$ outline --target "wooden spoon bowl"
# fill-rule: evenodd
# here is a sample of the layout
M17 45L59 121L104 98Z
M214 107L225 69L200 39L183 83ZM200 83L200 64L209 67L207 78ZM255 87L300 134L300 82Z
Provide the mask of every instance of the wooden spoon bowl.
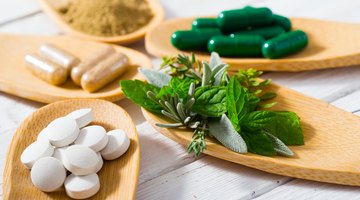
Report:
M358 156L360 152L360 117L344 111L329 104L303 95L299 93L274 84L272 84L268 91L275 91L279 96L274 100L279 103L272 109L277 110L283 110L294 111L300 116L305 140L305 145L301 146L290 146L290 148L296 155L291 158L278 156L272 157L263 156L250 153L244 154L240 154L227 149L215 140L208 137L206 149L204 153L215 157L237 163L271 173L298 178L331 183L356 186L360 186L360 165ZM148 122L159 132L169 138L185 146L191 142L193 133L187 129L171 129L161 128L155 125L155 123L171 123L169 120L142 109L143 113Z
M356 24L344 23L320 20L300 18L291 18L293 29L299 29L305 31L308 35L309 39L309 43L307 47L298 53L279 59L253 58L230 58L222 57L222 60L230 65L229 70L236 71L240 68L253 68L266 71L299 71L320 69L327 68L342 67L360 64L360 51L357 44L360 44L360 39L358 36L360 33L360 25ZM145 40L146 49L149 53L159 57L172 55L185 54L190 55L190 51L181 51L172 46L170 40L171 34L177 30L190 30L192 22L195 18L178 18L180 19L169 20L164 22L147 33ZM210 54L206 52L195 52L198 60L209 60Z
M129 200L135 198L138 176L140 156L139 143L137 132L132 120L128 114L119 106L104 100L95 100L85 99L83 100L67 100L54 103L43 107L36 111L24 120L18 128L13 137L8 151L3 180L3 196L4 200L21 199L34 199L38 200L55 199L70 199L65 193L64 188L58 191L49 193L45 193L37 189L32 183L30 177L30 171L24 167L20 161L20 156L26 147L36 140L38 133L50 123L54 119L65 115L76 109L85 108L91 108L94 115L93 125L102 125L107 131L115 129L123 129L127 134L131 141L128 151L118 159L111 161L105 161L103 167L98 174L99 175L101 187L98 193L90 199L108 200L119 199Z
M84 91L80 86L76 86L70 79L64 84L59 86L55 86L48 83L35 76L26 68L24 60L25 55L38 52L40 46L45 43L51 43L65 49L81 59L85 58L90 54L95 52L105 44L94 42L63 36L46 36L12 35L0 34L0 56L1 60L0 67L0 91L8 93L25 98L45 103L49 103L61 100L75 98L84 98L103 99L111 101L117 101L124 97L119 85L119 80L124 79L142 79L137 70L139 66L143 67L150 68L152 64L150 59L145 55L137 51L127 48L113 45L116 51L123 53L128 56L131 66L124 74L98 91L91 93Z
M70 0L39 0L40 4L42 7L45 13L49 15L62 30L70 35L83 39L101 42L121 44L128 44L136 41L143 38L147 31L152 28L159 24L163 21L164 17L164 13L163 9L158 1L159 0L148 0L149 5L153 13L153 17L149 23L145 26L131 33L124 35L109 37L96 36L79 31L73 28L65 21L61 15L57 10L67 4Z

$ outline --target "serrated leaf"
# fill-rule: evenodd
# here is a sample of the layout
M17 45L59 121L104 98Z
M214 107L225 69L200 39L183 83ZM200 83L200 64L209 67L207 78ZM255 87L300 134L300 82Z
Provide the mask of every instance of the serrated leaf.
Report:
M168 85L169 81L171 80L171 76L167 74L157 71L143 68L139 68L139 72L144 76L145 76L146 80L151 84L157 87L161 88L167 85Z
M232 77L226 89L226 104L228 115L229 118L233 125L235 129L235 130L240 131L240 122L242 118L246 115L248 111L247 104L247 95L245 90L236 79L236 78Z
M211 69L214 69L217 65L222 64L221 58L220 57L218 53L216 52L212 52L211 55L209 65Z
M261 110L259 111L255 111L250 113L246 118L242 124L246 127L247 130L256 131L261 129L265 127L275 116L275 114L274 113L270 111Z
M282 141L273 135L267 132L264 133L269 137L273 144L273 146L275 150L279 155L292 157L294 154Z
M210 134L216 138L219 142L229 149L236 152L241 153L246 153L247 151L247 147L245 142L241 136L234 128L232 125L231 121L229 120L225 114L223 114L220 119L221 120L213 121L209 122L208 127L209 125L209 130Z
M187 77L181 79L177 77L172 77L168 85L161 88L156 97L160 99L164 96L168 94L169 94L172 96L176 93L178 94L180 98L182 98L185 102L187 99L189 88L190 86L193 81L191 78Z
M226 106L226 87L220 86L206 86L204 87L200 87L196 88L195 94L194 99L195 97L195 102L192 108L192 111L199 114L210 117L218 117L225 113L227 111Z
M242 131L241 134L247 145L248 151L256 154L268 156L275 156L276 154L276 152L273 146L273 144L269 137L262 131L248 132Z

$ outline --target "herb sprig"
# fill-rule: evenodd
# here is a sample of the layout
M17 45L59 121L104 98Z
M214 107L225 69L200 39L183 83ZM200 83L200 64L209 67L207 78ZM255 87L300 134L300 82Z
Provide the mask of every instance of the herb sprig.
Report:
M270 100L276 97L276 93L263 91L270 83L271 79L261 80L257 78L263 73L254 69L241 70L231 78L228 73L228 64L222 63L218 54L213 52L209 62L201 62L195 58L194 53L191 57L183 55L163 58L162 68L166 68L166 73L152 70L140 69L141 73L146 77L148 83L139 81L125 80L120 82L124 94L135 103L152 112L163 115L170 119L174 123L164 124L157 123L156 125L163 128L187 128L193 130L193 138L187 148L188 152L193 152L197 156L206 149L206 138L210 136L218 140L221 144L235 152L242 153L250 152L267 156L281 155L286 157L295 155L286 145L303 145L304 141L299 117L294 112L262 110L273 106L277 103Z

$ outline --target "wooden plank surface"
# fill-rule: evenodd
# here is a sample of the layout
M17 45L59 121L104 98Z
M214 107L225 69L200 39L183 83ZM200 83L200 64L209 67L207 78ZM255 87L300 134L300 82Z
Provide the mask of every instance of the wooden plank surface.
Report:
M295 199L295 196L304 199L328 199L332 197L339 199L359 199L360 191L351 187L333 185L287 178L262 172L206 156L197 159L186 153L184 148L159 134L145 122L138 107L127 100L119 102L131 115L137 125L141 146L141 166L137 199L227 199L251 199L255 197L262 199ZM168 18L215 14L222 10L241 7L247 4L255 6L270 6L276 13L297 17L309 17L350 22L360 22L360 16L357 9L360 5L359 1L341 1L331 0L327 2L307 0L285 1L279 0L265 1L257 0L237 1L229 0L209 2L200 0L161 0ZM332 102L337 106L351 112L360 109L359 99L360 95L360 68L356 67L296 73L269 73L265 76L271 78L276 82L287 86L310 96ZM62 33L39 9L36 0L9 0L0 2L0 31L27 34L43 34L48 35ZM43 105L1 93L0 94L0 172L1 178L5 159L5 153L13 133L24 118ZM143 41L129 46L144 52ZM156 66L160 63L160 59L153 58L153 62Z

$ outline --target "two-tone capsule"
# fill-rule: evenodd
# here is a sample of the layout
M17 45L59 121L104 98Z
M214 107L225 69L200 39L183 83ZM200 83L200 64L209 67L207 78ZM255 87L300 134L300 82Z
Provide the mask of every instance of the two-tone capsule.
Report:
M261 36L257 35L245 35L241 36L237 36L233 37L227 36L215 36L210 39L208 43L208 51L210 52L214 52L214 51L218 53L222 56L233 57L254 57L261 56L261 47L265 40Z
M171 37L171 41L172 45L181 50L205 50L208 42L210 38L217 35L221 35L221 31L219 29L215 28L203 28L205 29L184 30L180 30L173 33Z
M258 35L264 38L265 39L269 39L277 36L283 33L285 33L285 30L280 26L270 26L268 27L257 28L241 31L237 32L230 35L232 37L236 36L251 35Z
M272 11L268 8L263 7L261 8L250 8L231 10L221 12L218 16L217 21L219 28L225 33L232 33L240 30L245 29L248 27L253 27L266 26L270 25L273 21L272 15L273 17Z
M217 19L215 18L199 18L195 19L192 23L192 29L196 29L209 28L218 28L217 21Z
M262 53L264 57L271 58L271 59L283 57L294 53L299 51L307 46L308 42L308 38L305 32L304 32L300 30L295 30L297 31L292 31L282 34L279 36L272 39L268 40L263 44L262 49Z

